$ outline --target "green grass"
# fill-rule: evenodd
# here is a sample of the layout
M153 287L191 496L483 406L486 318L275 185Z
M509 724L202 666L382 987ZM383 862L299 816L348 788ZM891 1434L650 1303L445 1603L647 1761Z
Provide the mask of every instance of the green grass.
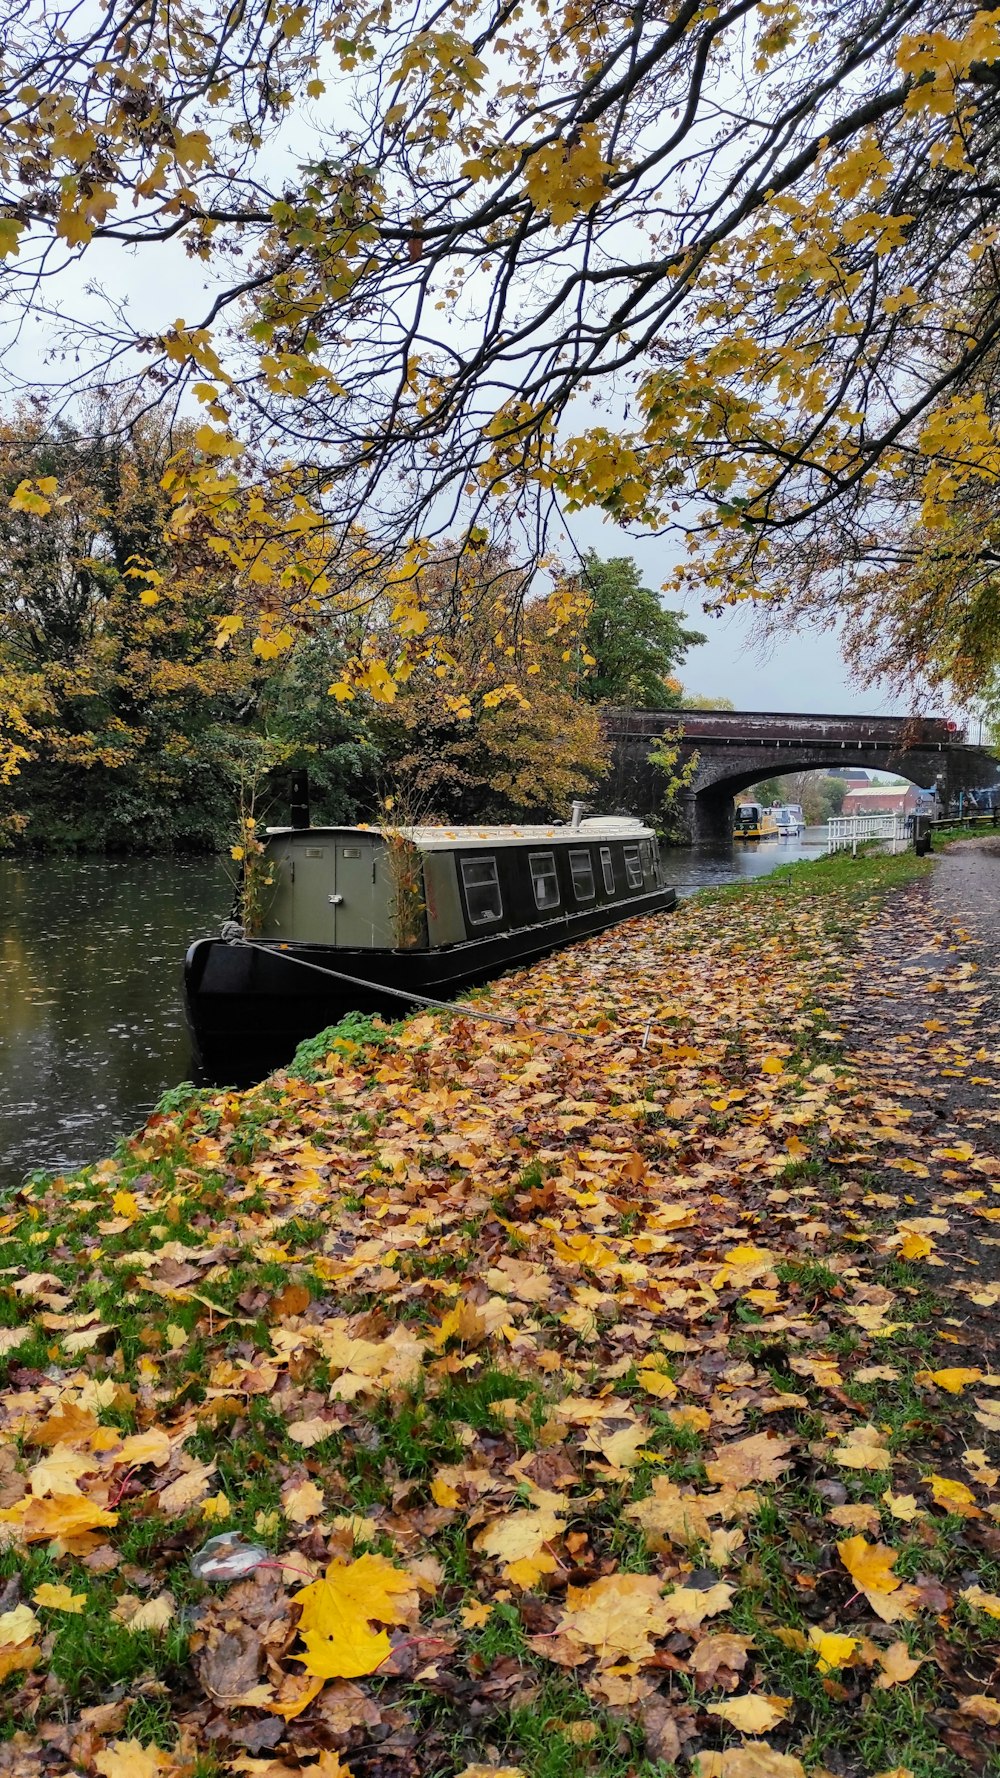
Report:
M499 1754L499 1765L520 1768L531 1778L620 1778L669 1778L675 1768L643 1758L644 1736L641 1726L621 1713L602 1709L572 1678L558 1674L534 1660L508 1615L509 1608L500 1606L491 1615L505 1614L490 1638L483 1630L477 1651L488 1668L503 1658L519 1660L524 1668L524 1689L530 1693L529 1699L488 1713L473 1740L468 1725L456 1720L457 1712L431 1713L432 1731L447 1751L448 1764L439 1768L443 1773L459 1770L467 1763L480 1762L484 1737Z
M895 854L871 854L855 858L843 852L783 865L767 875L700 891L694 899L703 906L725 905L744 897L773 901L777 908L786 900L829 891L848 890L852 899L867 900L873 895L883 895L923 876L933 867L930 860L918 857L912 851Z
M50 1664L52 1671L63 1684L70 1699L81 1705L103 1702L116 1686L132 1687L147 1674L169 1685L181 1678L188 1654L188 1634L184 1625L175 1621L160 1634L132 1633L111 1618L108 1600L101 1601L97 1589L91 1587L86 1613L65 1616L57 1629Z
M1000 827L994 827L991 815L984 818L969 817L960 821L956 819L943 827L933 829L932 846L936 849L958 839L980 836L985 838L994 833L1000 833Z
M332 1053L346 1055L359 1048L382 1050L391 1044L396 1026L357 1012L351 1012L333 1026L326 1028L315 1036L300 1043L286 1072L290 1078L313 1083L321 1077L326 1059Z

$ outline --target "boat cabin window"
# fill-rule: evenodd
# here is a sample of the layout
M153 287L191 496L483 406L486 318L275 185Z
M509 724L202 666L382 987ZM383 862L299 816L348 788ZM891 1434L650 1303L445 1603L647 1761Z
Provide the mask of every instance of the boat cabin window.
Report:
M501 919L503 914L502 902L495 858L461 859L461 869L470 923L483 924Z
M589 849L569 850L569 860L575 896L577 900L585 900L593 898L595 894L595 885L592 858Z
M529 865L536 907L541 911L559 906L560 892L554 854L550 852L529 853Z
M605 891L609 894L615 894L616 887L612 852L609 846L601 846L600 854Z
M630 888L635 889L642 887L643 877L639 848L637 845L625 845L624 850L624 858L627 882Z

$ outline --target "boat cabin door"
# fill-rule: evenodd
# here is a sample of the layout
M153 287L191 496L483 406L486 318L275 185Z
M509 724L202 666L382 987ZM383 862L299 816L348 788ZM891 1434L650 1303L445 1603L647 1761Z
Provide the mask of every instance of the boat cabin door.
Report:
M335 883L330 899L334 920L334 943L346 948L381 946L391 942L388 935L387 904L388 887L384 853L375 836L360 835L355 838L337 838L335 848Z
M283 906L276 909L283 917L277 922L281 935L304 943L335 944L336 914L336 848L332 835L317 836L294 844L287 855L286 866L291 892L291 912L285 916ZM286 899L279 889L279 901Z
M274 936L292 938L299 942L351 948L366 948L388 944L387 886L384 853L377 836L347 832L313 832L296 840L285 855L285 870L279 874L279 888L274 907Z

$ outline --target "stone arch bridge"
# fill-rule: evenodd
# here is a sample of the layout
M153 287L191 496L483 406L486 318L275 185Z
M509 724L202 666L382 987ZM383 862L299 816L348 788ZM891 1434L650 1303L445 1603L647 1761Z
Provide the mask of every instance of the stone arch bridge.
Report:
M696 773L681 800L678 824L693 842L730 836L733 797L761 780L799 770L859 767L894 772L927 789L938 783L943 799L965 789L1000 783L1000 764L986 748L970 745L964 731L940 716L856 716L691 710L641 711L610 709L604 720L612 751L612 770L602 790L613 806L639 814L654 815L660 809L664 788L663 773L647 761L651 747L666 733L681 732L680 763L698 754Z

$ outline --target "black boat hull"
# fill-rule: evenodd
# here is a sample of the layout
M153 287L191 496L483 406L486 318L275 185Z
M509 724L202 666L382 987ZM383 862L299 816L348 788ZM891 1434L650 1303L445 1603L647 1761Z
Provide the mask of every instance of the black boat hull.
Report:
M219 939L201 939L190 946L185 961L185 1007L197 1066L203 1078L224 1084L242 1085L290 1061L298 1044L355 1010L396 1020L419 1006L419 997L446 1000L561 947L633 917L671 910L677 903L674 889L659 889L622 903L565 915L542 924L434 950L404 951L340 948L315 944L232 943ZM367 985L342 981L320 970L334 970Z

